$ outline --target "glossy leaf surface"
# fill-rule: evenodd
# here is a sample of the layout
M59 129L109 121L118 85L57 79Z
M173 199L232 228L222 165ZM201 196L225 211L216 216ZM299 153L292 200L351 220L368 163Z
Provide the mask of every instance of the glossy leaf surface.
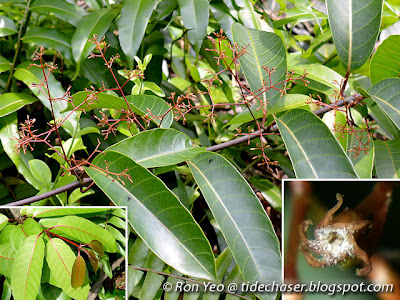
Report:
M0 55L0 73L8 70L11 68L11 61L10 63L7 59Z
M388 78L382 80L375 84L370 88L368 92L371 97L393 122L400 130L400 78Z
M17 143L16 139L13 138L17 136L18 129L18 125L17 114L15 111L14 113L4 116L0 119L0 140L5 151L9 157L13 162L17 168L19 172L23 175L27 182L39 190L40 188L40 182L33 176L29 166L29 160L33 159L32 154L28 152L25 154L22 152L19 154L15 152L15 148Z
M21 209L21 215L25 215L30 216L37 218L51 217L60 216L72 215L89 214L95 214L102 213L106 212L110 210L109 208L86 208L82 207L76 208L71 207L67 208L51 207L41 208L43 207L36 207L29 211L28 210L24 210L24 208Z
M281 276L281 260L278 240L269 219L255 194L247 182L236 169L223 157L214 153L206 152L198 155L188 162L190 169L216 220L232 253L235 260L241 271L245 280L264 282L278 281Z
M71 44L73 57L78 65L79 65L81 61L85 59L95 47L95 45L88 40L93 38L96 33L98 41L102 38L108 29L111 23L118 13L119 11L116 9L111 9L105 8L94 12L81 18L78 24L75 32L72 38Z
M51 48L56 49L62 53L67 59L71 59L71 38L65 34L57 30L37 27L26 32L26 34L22 38L23 43L33 43L39 46L42 46L46 48Z
M72 268L71 279L71 286L75 289L80 288L83 284L85 280L86 274L86 265L85 261L83 257L79 255L80 256L77 256L75 260Z
M297 65L289 65L288 68L289 71L293 70L298 76L300 76L306 73L308 75L304 78L310 82L306 84L308 88L321 92L328 95L332 95L337 90L339 90L339 85L344 79L340 74L330 68L320 64L301 64Z
M185 27L188 31L188 38L191 44L193 45L196 52L199 53L203 41L207 34L207 29L209 18L209 4L207 0L178 0L179 5L183 23Z
M136 113L142 116L147 115L149 110L155 116L161 116L166 114L162 121L162 122L158 119L151 120L158 125L161 124L161 128L169 128L173 121L173 116L171 111L167 113L170 108L164 100L158 97L150 95L130 95L126 97L131 109ZM124 109L128 108L124 99L110 94L102 93L97 94L97 99L81 105L86 100L89 95L86 91L75 93L73 96L74 105L86 110L90 110L94 108ZM70 103L67 109L72 109L73 107Z
M128 60L130 68L133 69L133 64L134 60L133 58L138 50L142 41L148 22L157 2L156 0L125 0L122 8L118 26L120 45Z
M375 166L378 178L393 178L397 179L400 178L400 140L393 140L385 141L375 140Z
M75 26L79 23L80 19L86 14L85 10L78 5L74 5L62 0L54 0L50 1L46 0L35 0L31 5L30 10L37 13L44 14L48 14L52 13L62 20L66 21Z
M249 179L249 182L254 186L261 191L262 195L274 209L280 212L281 212L282 206L281 192L280 188L267 179L260 177L258 177L254 176Z
M288 94L281 97L272 105L267 105L266 115L269 115L285 111L291 109L300 107L305 105L306 101L310 99L310 97L306 95L298 94ZM226 125L230 125L239 126L250 121L254 120L248 109L246 109L241 112L232 118ZM259 109L260 105L256 104L251 107L252 113L256 119L263 117L263 110Z
M191 140L187 135L174 129L154 129L138 133L132 137L125 139L120 142L113 145L106 150L114 151L128 156L136 162L146 168L167 166L176 164L193 157L200 152L206 151L204 147L193 147Z
M97 240L93 240L89 243L89 247L95 251L100 256L104 256L104 248L102 243Z
M7 225L8 221L8 217L0 213L0 231Z
M37 101L38 101L38 99L25 93L5 93L1 95L0 96L0 117L10 114L15 111L16 111L26 105L31 104Z
M113 176L92 168L85 168L89 175L110 199L117 205L128 206L128 220L140 237L144 240L151 250L165 262L182 273L201 278L208 279L215 279L215 266L211 248L202 231L189 212L163 182L146 169L136 163L128 157L116 152L108 151L103 154L98 155L93 162L97 166L104 169L105 165L104 161L108 161L108 167L111 172L119 173L125 170L134 183L123 177L124 184Z
M329 22L334 42L340 59L346 70L349 72L359 68L366 62L374 48L377 36L379 32L381 20L382 6L383 0L344 0L340 1L332 0L327 0L327 5Z
M25 239L18 251L15 257L11 278L11 284L14 300L28 300L30 299L35 300L38 293L41 280L42 269L45 249L44 241L42 236L32 235Z
M11 35L17 33L17 28L13 21L9 18L3 15L1 15L0 18L0 37Z
M238 44L241 47L246 47L247 53L241 56L239 60L241 69L245 76L252 92L254 92L258 95L257 91L263 88L263 86L272 84L274 85L286 79L286 52L282 41L278 36L273 33L246 28L237 22L232 25L232 31L234 42ZM262 94L262 100L266 103L267 99L271 106L280 98L280 92L274 89L271 89ZM270 70L275 67L275 72L271 74L271 82L270 82L268 73L262 67L268 68ZM278 84L277 88L281 88L283 86Z
M87 244L93 240L97 240L101 242L107 252L116 252L117 250L116 242L114 238L108 231L92 222L91 221L81 217L70 215L58 219L57 224L56 230L77 241Z
M275 119L290 156L297 178L357 178L354 168L338 142L334 137L326 125L316 116L311 112L300 109L294 109L289 111L279 118Z
M393 35L385 39L374 54L371 61L370 68L370 76L372 84L374 84L379 81L386 78L395 77L400 77L400 35Z

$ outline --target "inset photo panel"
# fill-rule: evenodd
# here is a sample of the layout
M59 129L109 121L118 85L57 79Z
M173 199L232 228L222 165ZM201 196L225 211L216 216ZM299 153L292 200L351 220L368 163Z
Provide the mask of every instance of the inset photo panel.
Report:
M80 300L109 299L127 299L126 295L125 280L127 272L127 207L29 207L1 207L0 212L0 288L2 299L37 299L41 300L56 299L76 299Z
M295 294L283 293L283 299L329 299L336 297L350 299L400 299L400 241L399 237L400 227L400 181L356 180L284 180L283 182L283 241L284 283L289 284L300 284Z

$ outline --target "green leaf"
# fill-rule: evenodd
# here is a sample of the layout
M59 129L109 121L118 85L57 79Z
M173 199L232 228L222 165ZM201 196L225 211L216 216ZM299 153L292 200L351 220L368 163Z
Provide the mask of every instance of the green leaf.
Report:
M356 137L354 133L347 135L347 150L348 156L354 166L356 172L359 178L372 178L372 173L375 153L374 148L374 140L369 136L367 132L359 132ZM364 147L364 152L362 149L357 156L353 149L358 147Z
M133 69L134 58L140 46L148 23L157 2L156 0L125 0L122 7L121 14L118 24L119 38L121 47L126 56L127 57L130 69Z
M72 51L73 56L78 66L86 57L87 57L96 45L88 41L93 38L96 33L98 41L103 37L111 24L113 20L120 11L117 9L110 9L106 8L94 12L81 18L78 24L75 32L72 38L71 45L73 50Z
M233 41L232 33L231 29L234 22L234 19L231 14L229 10L229 9L224 2L214 2L214 1L210 3L210 7L213 15L215 19L220 25L223 30L224 30L224 34L228 37L230 41Z
M33 176L38 180L42 183L41 184L44 188L49 190L51 188L52 176L50 169L42 160L36 159L34 159L29 161L29 165Z
M380 107L377 103L370 98L367 98L364 100L371 112L370 113L374 120L376 120L380 126L379 126L386 134L389 138L394 139L392 138L399 139L400 139L400 130Z
M66 119L62 126L70 135L74 134L75 130L79 130L78 118L78 114L69 115L71 112L63 112L67 106L65 99L66 94L60 82L56 80L53 74L46 74L47 81L51 96L54 113L56 119ZM27 85L34 95L38 97L44 106L51 111L51 106L48 94L48 89L42 86L40 90L38 86L39 83L44 82L44 76L41 68L35 66L31 67L29 60L17 66L14 76L18 80L22 81ZM37 85L33 87L33 83Z
M52 229L52 231L59 233L64 236L68 237L79 242L87 244L94 240L97 240L102 243L106 251L113 253L117 251L117 247L116 242L113 236L107 231L101 227L90 221L84 218L76 216L70 215L61 218L55 221L56 228ZM52 223L49 222L45 224L47 226Z
M27 237L27 236L23 230L22 224L18 224L17 226L13 226L12 228L12 232L10 236L10 241L15 251L18 251L22 243Z
M248 281L270 282L275 281L279 283L281 276L281 260L278 240L271 223L260 202L249 185L237 170L223 157L218 154L210 152L206 152L198 155L188 162L189 167L221 230L237 264L240 269L244 279Z
M0 245L0 274L4 275L7 277L11 277L13 264L15 255L15 251L11 244L12 243L3 243L1 244Z
M12 114L4 116L0 118L0 140L5 151L16 167L19 173L23 175L26 181L38 190L40 189L40 183L32 174L29 165L28 161L34 158L30 152L25 153L21 152L19 154L15 152L16 145L18 141L14 138L17 136L18 126L17 113L12 113Z
M56 285L57 286L63 289L63 291L71 297L75 299L82 300L86 300L90 289L88 282L86 281L82 287L75 289L71 286L71 277L73 264L76 258L75 254L67 244L63 240L56 238L54 238L47 242L46 249L46 260L51 271L51 275L52 275Z
M60 19L70 23L75 26L76 26L82 17L86 15L85 10L78 5L74 5L62 0L50 0L52 1L44 0L35 0L29 9L34 12L47 15L52 13Z
M11 67L12 63L7 60L7 59L0 55L0 73L3 72L8 71Z
M393 77L400 77L400 35L393 35L385 39L379 47L373 56L370 65L370 73L371 83L374 84L383 79Z
M171 109L164 100L158 97L151 95L128 95L126 98L132 110L140 116L149 115L148 110L155 116L161 116L166 114L161 122L157 117L151 121L160 126L160 122L162 128L166 128L170 127L173 121L173 115L172 111L166 112ZM102 93L97 93L97 99L92 101L86 99L91 96L84 90L73 95L74 106L79 106L80 109L89 110L96 108L120 109L128 109L127 105L124 99L110 94ZM67 106L67 110L73 109L72 103ZM90 103L81 104L86 101Z
M72 205L71 206L78 201L83 198L90 195L95 194L95 191L90 189L91 190L86 191L85 193L81 193L80 189L78 188L74 190L73 190L69 196L68 199L68 205Z
M354 168L343 150L326 125L316 116L311 112L300 109L294 109L287 112L279 118L275 119L290 156L297 178L357 178Z
M267 87L278 83L285 80L286 76L286 52L282 41L278 36L273 33L246 28L237 22L232 25L232 32L234 41L240 47L246 47L247 52L239 58L240 66L247 80L252 92L258 95L263 87ZM276 101L280 98L280 92L275 89L270 89L262 94L261 100L265 103L269 102L269 105L274 105ZM271 74L271 81L268 73L262 67L268 68L271 71L274 67L276 71ZM276 88L283 88L281 84L276 86Z
M95 208L97 207L91 208L80 207L78 208L70 208L48 207L44 208L40 207L35 207L29 212L21 211L21 215L25 215L34 217L35 218L53 217L60 216L72 215L85 214L97 214L101 212L106 212L110 210L109 208Z
M55 300L71 300L71 298L59 288L49 284L48 285L46 284L47 285L42 285L40 290L38 296L37 300L46 300L50 299Z
M59 50L63 55L66 59L71 59L71 38L65 34L57 30L53 29L49 29L41 27L36 27L26 32L26 34L20 39L25 43L32 43L47 48L51 48Z
M187 34L189 40L198 55L203 41L207 34L207 28L209 20L209 4L207 0L178 0L183 24L188 31Z
M206 151L204 147L193 147L191 140L187 135L174 129L155 129L141 132L132 137L123 140L106 149L109 151L114 151L126 155L142 166L146 168L167 166L177 164L185 160L193 157L200 152Z
M88 174L103 191L116 205L128 206L128 220L137 233L145 242L153 252L165 262L180 272L195 277L213 280L215 276L214 258L209 244L202 231L189 212L163 182L146 169L136 163L128 157L114 151L108 151L103 154L98 155L93 162L98 168L85 168ZM106 167L105 160L108 164L108 170L115 173L126 172L132 179L133 183L124 177L124 184L113 175L107 175L101 170Z
M374 48L377 36L380 29L382 6L383 0L345 0L341 1L327 0L327 5L329 22L333 38L340 60L348 72L358 69L366 62Z
M83 257L79 255L76 258L72 268L71 279L71 286L75 289L80 288L84 283L86 276L86 265L85 261Z
M306 101L310 99L310 97L306 95L298 94L288 94L280 97L274 104L267 107L266 116L294 108L300 107L305 105ZM243 124L254 120L248 109L246 109L241 112L235 116L228 122L226 126L231 125L237 127ZM263 110L259 109L260 105L257 103L251 107L251 111L256 119L263 117Z
M24 106L35 102L39 100L37 98L25 93L5 93L1 95L0 96L0 117L10 114L18 110Z
M274 209L280 212L281 212L282 206L281 192L280 188L268 180L263 178L254 176L249 179L249 182L254 186L261 191L262 195Z
M374 140L375 148L375 166L378 177L383 179L386 178L396 178L396 179L400 178L400 140L392 140L386 141Z
M285 18L279 19L273 22L273 26L274 28L278 28L286 24L293 22L300 22L304 21L315 20L316 18L321 19L326 19L326 15L316 10L312 10L312 14L308 11L302 10L296 7L292 9L290 9L285 11Z
M400 130L400 78L388 78L382 80L375 84L370 88L368 92L371 97L393 122Z
M35 220L31 218L27 218L24 222L23 226L22 227L23 231L27 237L28 236L35 235L39 235L43 230L41 226Z
M11 35L17 33L17 28L13 21L9 18L5 16L1 15L0 16L0 37Z
M41 280L45 246L44 244L43 237L38 235L32 235L25 239L18 251L15 257L11 278L11 283L14 300L26 300L30 299L35 300L38 293Z
M330 95L335 94L333 93L341 88L339 86L344 79L340 74L330 68L320 64L305 64L303 65L289 65L288 69L293 71L299 76L303 75L305 70L307 74L305 79L308 80L307 87L314 90Z
M8 217L0 213L0 232L8 223Z

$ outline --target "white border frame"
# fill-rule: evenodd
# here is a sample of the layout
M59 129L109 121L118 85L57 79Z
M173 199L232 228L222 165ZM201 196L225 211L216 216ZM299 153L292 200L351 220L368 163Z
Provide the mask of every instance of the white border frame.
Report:
M285 241L285 237L286 233L284 230L285 212L284 194L285 196L285 183L288 182L295 181L318 182L327 182L331 181L338 182L353 182L351 181L360 182L383 182L387 181L400 182L400 179L384 179L376 178L364 179L348 178L350 179L342 178L343 179L335 178L330 179L328 178L319 179L314 178L310 179L287 178L286 178L282 178L281 191L282 204L281 215L281 230L282 234L281 239L282 253L281 258L282 256L282 272L281 276L282 278L282 282L284 282L284 273Z

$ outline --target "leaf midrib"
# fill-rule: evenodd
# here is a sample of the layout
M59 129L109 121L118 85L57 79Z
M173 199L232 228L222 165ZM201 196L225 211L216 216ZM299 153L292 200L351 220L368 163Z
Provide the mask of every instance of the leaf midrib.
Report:
M214 277L203 265L192 253L192 252L187 249L186 245L180 242L180 240L170 231L168 227L167 227L157 218L155 216L146 206L142 203L128 190L122 184L117 181L114 181L114 183L119 185L121 189L125 191L125 193L131 195L141 207L143 207L150 215L154 216L154 218L160 225L166 229L166 231L170 233L170 234L178 243L201 267L203 269L207 272L206 273L210 275L210 278L214 278ZM107 176L101 171L97 169L93 171L97 171L97 175L103 175ZM126 157L130 159L129 157L122 153L117 152L117 153ZM147 246L147 242L142 237L142 239L146 244ZM104 190L106 187L103 189L100 185L100 189ZM182 209L186 209L183 206ZM129 219L127 220L131 223ZM115 163L115 161L112 162Z
M260 274L262 274L259 269L258 265L255 260L249 247L246 240L239 229L236 223L229 212L225 205L212 185L208 180L200 169L190 161L188 161L188 164L192 165L199 173L206 182L213 192L221 204L224 209L226 213L225 216L229 216L230 220L231 220L245 245L248 251L250 259L252 260L254 266L256 267L258 274L261 278L264 277ZM240 268L241 273L243 273L242 269ZM222 232L224 236L225 236L225 232ZM232 253L234 253L233 249L232 248Z

